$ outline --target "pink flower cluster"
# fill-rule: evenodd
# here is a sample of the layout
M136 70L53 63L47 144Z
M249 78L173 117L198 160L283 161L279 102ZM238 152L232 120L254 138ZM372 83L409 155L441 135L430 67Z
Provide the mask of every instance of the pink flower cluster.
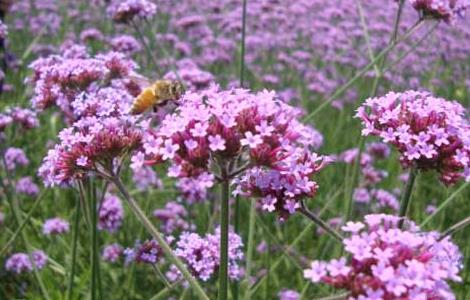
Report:
M410 2L415 9L421 12L426 16L438 19L441 19L448 23L454 21L455 18L463 16L466 10L470 8L470 1L466 0L410 0Z
M44 222L42 229L43 230L43 234L48 235L56 235L63 234L68 232L70 227L69 223L65 220L57 217L55 218L49 219Z
M470 123L465 117L465 109L457 102L446 101L445 99L433 97L429 92L408 91L403 93L396 93L392 92L382 97L368 99L357 111L357 117L361 119L364 127L362 134L380 136L384 142L389 143L397 147L401 154L400 161L404 167L415 167L422 170L437 170L440 174L440 180L447 185L455 184L463 176L468 182L470 178Z
M180 80L184 83L187 90L193 91L202 90L210 87L210 85L215 83L215 79L213 75L209 72L202 70L195 62L188 58L181 60L176 63L177 67L177 71L171 71L167 73L164 77L165 79L174 80Z
M359 299L363 300L378 299L390 300L395 299L421 299L450 300L455 298L447 282L451 281L460 282L459 271L462 267L461 261L462 257L456 245L451 242L449 237L440 240L437 232L423 232L411 221L404 222L409 229L402 230L398 227L399 217L381 214L365 216L365 222L349 222L341 229L352 235L343 241L345 249L351 256L350 260L343 257L339 259L334 259L329 262L313 261L310 268L304 271L304 277L314 282L322 282L339 289L346 289L350 294L350 299Z
M26 272L32 272L34 268L40 269L44 268L47 263L48 259L47 255L41 250L36 250L31 253L32 262L29 255L24 253L16 253L11 256L6 260L5 267L6 270L19 274Z
M161 222L160 227L164 233L169 234L173 233L178 230L186 231L190 229L190 227L186 220L184 219L188 214L185 208L181 205L175 202L167 202L164 208L154 210L153 216Z
M186 264L191 273L196 277L204 281L209 280L217 271L219 267L220 247L220 231L218 228L215 234L206 234L204 238L195 233L186 232L180 235L179 239L176 244L175 254L181 258ZM229 261L228 264L228 272L231 279L240 279L243 273L242 269L239 267L238 263L243 257L243 253L242 249L243 245L241 238L235 233L229 231L228 252ZM178 278L177 274L173 274L174 276L169 276L171 280ZM172 271L178 272L173 267Z
M116 232L121 226L124 215L124 210L121 203L120 199L116 196L112 194L106 194L102 203L100 209L98 213L98 230L105 230L111 233Z
M110 42L111 48L115 51L123 53L127 55L132 55L142 50L142 48L140 44L133 36L129 35L120 35L111 39Z
M204 188L210 188L213 184L212 178L227 176L231 179L247 171L249 175L241 182L250 183L237 191L246 194L255 194L263 197L276 196L279 200L278 208L285 211L284 204L296 205L291 201L300 197L313 196L317 185L308 177L320 170L324 164L321 157L311 153L309 149L317 147L322 143L322 137L317 131L298 122L299 111L279 100L274 92L265 91L254 93L241 89L221 91L216 86L212 88L197 92L187 92L182 98L179 106L174 113L167 116L156 130L150 130L144 135L143 150L134 156L135 167L167 161L173 162L167 174L172 177L187 178L198 178L203 174L205 184ZM227 170L225 175L214 170L221 160L239 164L231 170ZM258 192L262 177L264 182L271 181L270 187L265 186L262 195ZM282 187L275 186L278 180ZM253 176L253 180L247 179Z
M317 183L310 178L320 171L330 161L300 148L293 148L291 151L283 153L285 157L277 162L271 169L258 168L258 167L248 170L241 178L236 180L237 188L235 192L247 196L261 198L261 206L263 210L270 212L277 212L282 220L286 219L300 208L300 201L309 198L314 197L318 188Z
M112 17L114 21L126 23L133 20L136 17L145 18L149 18L153 17L156 13L157 7L152 1L146 0L113 0L108 8L108 12Z
M103 176L109 176L119 168L122 158L127 154L140 146L142 133L140 129L136 127L134 117L123 117L119 118L110 117L108 118L101 118L91 117L83 118L73 124L73 126L62 130L59 134L60 143L53 148L48 153L39 169L39 174L47 186L53 186L57 185L61 186L69 184L75 179L83 178L89 172L94 172Z
M136 69L136 64L122 53L112 52L89 57L87 51L79 46L72 46L63 52L62 56L54 55L44 58L40 58L33 62L30 66L34 73L30 79L34 84L34 95L32 101L33 107L38 110L43 110L51 106L58 106L69 122L75 121L84 114L89 114L94 110L99 110L102 98L105 98L102 110L108 112L114 109L118 102L129 105L133 97L124 93L137 94L140 90L137 84L125 78ZM114 86L118 91L111 90L98 91L102 88ZM126 100L119 101L121 97Z

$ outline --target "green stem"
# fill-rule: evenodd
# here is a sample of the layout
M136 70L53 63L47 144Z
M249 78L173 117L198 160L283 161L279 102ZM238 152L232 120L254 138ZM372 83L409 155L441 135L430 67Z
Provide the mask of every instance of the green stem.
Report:
M218 300L227 300L228 294L228 244L229 210L229 182L226 165L221 167L223 180L221 183L221 201L220 224L220 252L219 275L219 285Z
M399 227L402 228L404 224L405 219L406 219L411 201L411 197L417 173L417 170L413 166L410 171L408 180L407 181L406 186L401 198L400 205L399 216L401 219L399 222Z
M440 236L439 240L442 240L448 236L452 236L452 235L470 225L470 217L468 217L463 220L455 224L442 233L441 238Z
M145 50L149 60L151 60L154 66L157 71L158 74L159 72L159 68L158 63L150 47L145 39L145 37L143 33L137 24L133 21L131 21L131 24L137 34L137 36ZM160 76L163 74L159 74Z
M420 225L420 227L423 227L429 222L440 212L451 203L453 199L455 199L458 194L470 185L470 182L465 182L467 183L463 184L446 199L436 210L423 221Z
M315 109L315 110L305 117L303 121L307 122L326 107L334 100L351 86L366 73L379 61L399 44L407 39L417 30L424 24L422 20L420 20L413 26L400 38L393 42L378 54L373 61L370 62L346 83L334 92L330 97L323 101L321 105Z
M191 274L188 270L184 264L173 252L173 251L161 234L150 221L134 199L130 196L127 190L121 181L119 177L113 177L115 178L110 178L115 185L126 200L129 206L134 214L141 223L158 243L162 247L163 251L167 257L178 269L181 273L183 277L187 280L189 284L194 290L199 298L203 300L209 300L209 297L205 293L202 288L196 280Z
M74 223L73 234L72 246L71 267L70 275L67 290L67 300L71 300L73 295L74 279L76 266L77 252L78 239L79 233L80 210L80 201L77 201L76 208Z
M249 285L251 275L252 263L254 244L255 218L256 214L256 200L252 199L251 200L249 218L249 226L247 248L245 278L245 282ZM247 288L244 299L247 300L251 299L251 289Z
M44 197L43 198L44 193L42 193L36 200L33 206L28 213L22 223L14 233L5 245L0 252L0 257L4 256L3 255L20 234L26 225L29 221L32 215L36 209L39 205L41 201Z
M317 225L323 229L334 238L341 243L343 242L343 238L337 231L332 228L325 222L318 217L313 213L307 209L305 203L301 202L301 206L299 210L301 213L312 221Z
M243 87L244 83L244 79L245 59L245 45L246 25L247 5L247 0L243 0L242 18L242 22L241 43L241 47L240 68L240 87Z

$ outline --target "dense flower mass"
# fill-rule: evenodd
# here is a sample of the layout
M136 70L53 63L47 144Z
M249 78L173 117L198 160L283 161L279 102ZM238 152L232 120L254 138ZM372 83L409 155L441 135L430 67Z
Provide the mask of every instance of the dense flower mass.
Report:
M168 115L157 129L146 133L143 142L143 151L136 154L133 159L134 167L170 161L173 163L168 172L169 176L183 178L196 178L203 176L204 180L193 181L189 180L179 181L183 191L185 186L196 186L205 181L203 188L210 188L216 176L227 177L239 175L248 170L248 177L237 183L246 183L238 192L264 197L265 202L274 197L278 200L276 209L293 212L299 199L308 196L313 196L316 190L316 184L309 178L323 167L325 160L309 151L320 146L322 142L322 136L314 129L298 122L299 111L279 100L274 92L265 91L254 93L241 89L222 91L215 87L198 92L188 92L183 96L175 113ZM226 170L222 171L230 174L218 174L211 169L221 161L232 161L236 159L242 162L237 170ZM188 194L197 199L202 193L194 196L194 191L204 190L187 188Z
M39 169L39 173L47 186L64 185L70 184L75 179L83 178L89 172L94 172L108 177L110 172L114 172L116 165L123 156L134 149L140 146L141 136L141 131L135 127L135 120L130 117L115 118L113 117L105 118L87 117L75 122L73 126L65 129L59 133L60 143L53 148L48 153Z
M405 223L408 229L401 229L397 226L401 218L394 216L381 214L365 216L365 222L349 222L341 229L352 235L343 241L345 249L352 257L348 260L344 257L327 262L319 261L313 261L310 268L304 271L304 277L314 282L322 282L340 289L345 289L350 292L350 299L426 299L447 300L456 299L446 281L460 282L459 271L462 267L461 261L462 257L457 246L447 237L441 240L439 234L435 232L422 232L411 220Z
M100 209L98 213L98 229L107 231L112 233L117 231L120 227L124 216L124 212L121 201L117 196L110 194L106 194L102 203Z
M43 227L43 233L46 235L56 235L66 233L69 231L70 226L68 222L67 221L57 217L55 218L49 219L44 222Z
M452 22L455 18L463 16L466 10L470 8L470 1L466 0L410 0L410 2L414 8L421 12L426 16L434 18L441 19L447 22Z
M179 239L176 244L175 254L181 258L187 265L191 273L196 277L204 281L209 280L217 271L219 266L220 250L220 231L217 229L215 234L207 234L203 237L195 233L186 232L180 235ZM243 274L242 270L238 264L243 257L242 249L243 245L241 238L237 234L230 232L228 239L228 256L229 260L228 265L228 273L231 279L240 279Z
M136 17L145 18L149 18L153 17L156 13L157 7L152 1L146 0L123 0L125 1L117 0L113 0L108 9L108 13L112 16L113 20L117 22L127 22L131 21Z
M409 91L402 93L390 93L383 97L368 99L363 106L358 109L356 116L361 119L364 127L362 134L379 136L387 143L394 145L401 152L400 161L404 167L415 167L422 170L436 169L440 174L440 180L447 185L453 184L463 177L468 181L470 180L470 123L465 117L465 109L457 102L447 101L441 98L437 98L426 92Z

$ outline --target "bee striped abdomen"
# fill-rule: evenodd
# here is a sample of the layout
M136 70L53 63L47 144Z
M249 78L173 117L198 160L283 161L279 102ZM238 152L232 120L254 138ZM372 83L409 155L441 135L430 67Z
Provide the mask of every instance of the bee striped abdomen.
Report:
M151 107L156 104L157 100L157 98L155 92L155 88L152 86L145 88L136 98L132 106L131 110L131 114L140 114L144 112Z

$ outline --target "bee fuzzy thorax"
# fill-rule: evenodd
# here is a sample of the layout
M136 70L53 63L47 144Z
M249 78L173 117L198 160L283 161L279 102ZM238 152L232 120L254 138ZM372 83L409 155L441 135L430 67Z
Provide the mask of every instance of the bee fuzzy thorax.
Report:
M150 86L145 88L136 98L132 106L131 111L132 114L140 114L144 112L148 109L154 106L161 106L165 105L169 101L175 101L179 99L184 92L183 86L180 82L176 81L164 80L158 80Z

